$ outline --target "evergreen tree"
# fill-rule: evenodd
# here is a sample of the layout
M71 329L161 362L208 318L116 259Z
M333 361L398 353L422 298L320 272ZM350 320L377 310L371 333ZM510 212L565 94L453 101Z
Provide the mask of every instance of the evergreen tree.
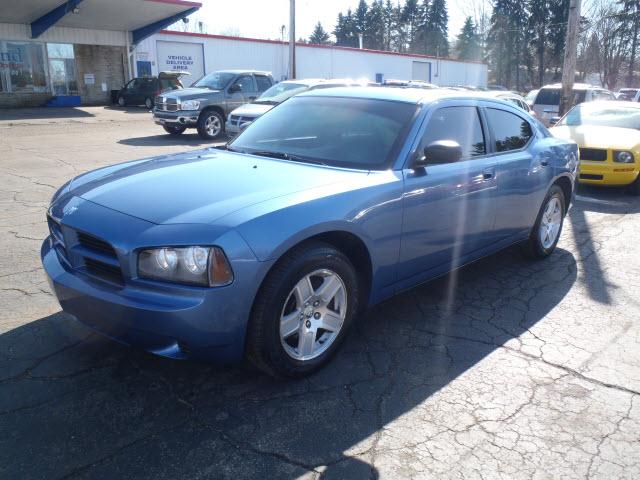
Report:
M479 42L478 36L476 32L476 28L471 17L467 17L460 34L457 37L456 48L457 58L461 60L466 60L479 61L481 54L481 48Z
M544 85L544 77L546 66L546 59L545 55L547 47L548 30L548 26L550 14L550 9L549 0L529 0L529 20L528 24L531 43L535 50L537 61L538 76L537 81L538 86Z
M448 57L449 53L448 34L448 14L445 0L433 0L429 6L425 16L426 54L435 55L442 57Z
M320 22L319 21L316 25L312 34L309 38L309 43L314 44L319 44L323 45L329 43L329 34L325 31Z
M373 0L373 1L367 12L366 21L366 28L364 42L364 46L367 48L382 50L385 48L385 12L382 0Z
M402 10L400 19L404 27L406 47L409 51L415 51L419 38L419 31L421 23L421 12L422 10L417 0L407 0Z
M357 8L354 15L354 19L355 33L360 34L365 34L367 29L367 16L368 8L367 4L365 0L360 0Z
M383 11L384 35L384 41L383 46L384 50L391 51L393 46L395 42L395 34L396 36L394 10L391 0L386 0Z

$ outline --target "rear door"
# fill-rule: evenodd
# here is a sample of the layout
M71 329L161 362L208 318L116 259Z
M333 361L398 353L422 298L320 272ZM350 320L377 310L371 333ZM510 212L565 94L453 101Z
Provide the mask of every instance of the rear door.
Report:
M537 150L534 131L529 120L522 113L488 105L483 109L490 133L490 148L496 161L497 184L498 188L496 210L495 232L497 239L503 239L530 229L534 222L548 185L553 175L552 162L545 156L549 152L545 149Z
M495 217L495 208L497 185L495 175L495 160L487 150L485 132L480 113L474 102L465 102L440 107L431 114L423 128L415 155L421 154L426 146L437 140L453 140L463 148L463 158L457 163L428 165L424 168L413 169L408 166L404 171L405 186L402 240L400 262L398 271L400 280L429 278L432 271L440 269L448 270L466 261L463 257L470 255L475 251L492 243Z
M259 95L265 91L273 85L272 81L270 77L266 75L256 74L255 77L256 84L258 95Z

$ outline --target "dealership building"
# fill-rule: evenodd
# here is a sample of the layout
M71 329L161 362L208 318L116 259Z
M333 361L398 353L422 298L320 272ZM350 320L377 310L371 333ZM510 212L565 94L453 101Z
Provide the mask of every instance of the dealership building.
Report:
M276 80L288 79L288 42L164 30L169 26L184 19L200 8L201 3L179 0L0 0L0 107L38 106L43 105L105 104L110 102L110 91L118 89L133 77L156 75L161 71L188 71L191 75L182 81L188 85L207 72L223 69L253 69L271 72ZM409 79L426 81L444 86L459 85L487 85L487 67L484 63L458 61L419 55L332 46L296 44L296 72L298 78L354 78L380 82L386 79Z
M45 104L64 105L79 101L85 104L104 104L110 100L110 90L119 88L135 74L136 65L133 55L135 46L150 36L198 10L202 4L183 0L0 0L0 107L37 106Z

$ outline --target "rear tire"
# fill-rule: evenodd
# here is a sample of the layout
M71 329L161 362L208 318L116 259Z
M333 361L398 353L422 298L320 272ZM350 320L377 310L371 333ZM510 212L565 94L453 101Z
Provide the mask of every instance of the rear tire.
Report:
M252 311L247 333L247 358L258 368L275 377L302 377L324 366L335 353L343 341L358 309L358 280L354 267L344 254L330 245L319 242L310 242L295 248L276 264L265 280L256 298Z
M145 100L145 107L149 110L153 109L154 105L154 100L149 97L148 96Z
M529 238L523 245L523 251L529 258L536 259L543 259L552 254L556 247L561 234L566 212L566 201L563 191L560 186L554 184L550 189L543 202L532 230Z
M635 181L632 183L627 187L627 191L630 195L639 196L640 196L640 174L639 174Z
M117 104L121 107L122 107L126 106L126 102L124 98L125 97L119 96L117 100Z
M169 134L173 136L178 136L182 134L186 129L186 127L179 126L163 125L163 129Z
M200 137L206 140L213 140L222 136L224 132L224 120L221 114L214 110L206 110L200 114L197 124L197 130Z

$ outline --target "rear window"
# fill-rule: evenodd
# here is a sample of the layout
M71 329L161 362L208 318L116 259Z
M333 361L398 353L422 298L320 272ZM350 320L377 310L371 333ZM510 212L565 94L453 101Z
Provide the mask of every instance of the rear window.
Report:
M182 86L179 80L174 78L168 79L164 78L166 79L160 79L160 89L164 91L165 90L173 90L181 88Z
M544 105L559 106L560 102L561 93L561 89L557 88L541 89L538 93L535 102L536 105ZM573 105L581 103L585 101L586 91L584 90L573 90L574 98Z

